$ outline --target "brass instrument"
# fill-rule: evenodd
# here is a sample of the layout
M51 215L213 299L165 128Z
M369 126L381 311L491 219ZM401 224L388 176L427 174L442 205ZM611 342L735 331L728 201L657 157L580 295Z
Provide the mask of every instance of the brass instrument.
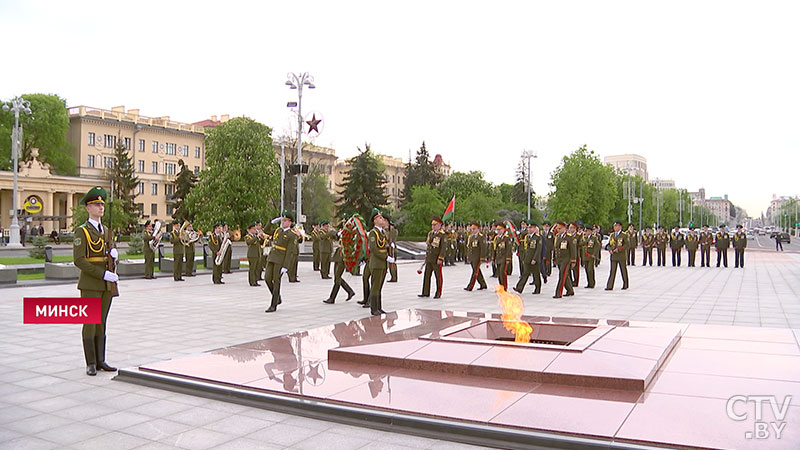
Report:
M193 230L186 230L187 226L190 225L188 221L185 221L182 225L179 232L179 236L181 241L184 246L190 245L196 242L200 239L200 234Z
M226 251L231 245L230 235L227 231L223 236L223 241L220 248L218 255L216 255L215 260L215 265L221 266L225 256Z
M262 241L261 245L262 255L267 256L269 252L269 246L271 238L268 234L264 233L263 230L259 230L258 235L259 237L263 239L263 243Z
M161 239L163 235L163 232L160 232L161 226L161 222L157 220L154 222L153 233L153 239L148 243L153 251L156 251L159 245Z

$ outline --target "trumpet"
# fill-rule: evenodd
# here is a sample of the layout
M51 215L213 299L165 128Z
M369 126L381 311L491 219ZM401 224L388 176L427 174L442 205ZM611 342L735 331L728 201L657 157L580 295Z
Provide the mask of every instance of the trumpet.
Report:
M310 240L313 238L307 234L306 233L302 225L301 224L297 224L292 230L297 236L302 238L305 240Z

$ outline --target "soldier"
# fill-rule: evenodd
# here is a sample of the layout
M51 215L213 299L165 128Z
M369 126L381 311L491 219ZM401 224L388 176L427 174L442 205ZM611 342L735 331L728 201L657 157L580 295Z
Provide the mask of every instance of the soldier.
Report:
M523 262L525 250L525 245L522 240L529 234L528 229L528 225L527 221L523 220L520 223L520 228L516 232L516 242L520 242L516 249L516 253L520 270L520 276L523 276L525 272L525 268Z
M185 275L189 277L195 277L194 271L195 255L194 241L184 245L185 263ZM190 222L185 229L187 231L194 231Z
M487 255L487 242L484 235L480 232L481 228L478 222L473 221L470 226L471 232L467 239L467 249L466 254L472 267L472 273L469 284L463 289L471 292L477 280L479 286L478 290L482 290L487 288L486 283L481 271L481 266Z
M655 243L657 251L657 266L666 266L666 248L669 241L669 236L666 234L663 226L658 226L658 232L655 238Z
M522 293L529 276L533 276L533 283L535 287L533 294L540 294L541 290L541 283L539 263L539 256L541 253L541 243L542 239L539 233L538 224L532 223L527 225L526 233L521 241L520 251L524 254L520 262L524 269L523 274L514 288L517 292Z
M725 229L725 225L720 225L720 229L715 238L715 246L717 253L717 263L716 267L720 267L721 259L723 262L726 269L728 265L727 260L727 252L730 245L730 237Z
M143 241L143 247L145 263L145 279L155 279L154 274L154 251L151 246L151 243L155 238L152 232L153 230L153 226L148 218L144 225L145 228L142 235Z
M595 239L598 246L602 247L603 235L601 227L598 224L593 225L594 235ZM595 268L599 266L602 258L602 253L598 251L596 255L595 262Z
M495 252L495 256L497 267L498 281L507 291L508 287L508 268L513 260L513 239L510 230L506 229L504 222L498 221L495 225L495 229L497 233Z
M289 244L286 251L288 274L288 281L292 283L300 282L297 275L299 256L299 247L300 243L304 242L304 237L295 229L291 229L294 237Z
M558 268L559 272L559 278L553 298L562 298L562 292L566 288L566 296L570 296L574 295L571 279L571 266L577 262L577 250L573 241L566 233L567 228L565 222L557 222L554 234L556 234L554 244L554 261Z
M574 222L570 222L568 229L567 234L574 242L575 247L576 251L576 263L572 265L571 270L571 276L572 286L575 287L579 285L580 266L580 256L581 240L581 236L578 232L578 224Z
M742 225L737 225L737 232L733 236L733 246L735 250L735 268L744 268L744 255L745 249L747 245L747 237Z
M581 259L586 273L587 283L586 288L595 288L595 273L596 261L600 255L602 242L592 229L587 227L583 237L583 243L581 251Z
M223 270L223 273L230 274L232 273L231 269L232 257L232 250L233 246L229 245L224 255L222 270ZM228 237L232 242L232 237L228 227L227 223L223 222L222 227L223 235Z
M317 237L319 244L320 271L322 279L331 279L330 274L330 269L331 255L333 251L333 243L336 238L337 240L337 233L330 229L329 222L328 220L322 220L317 232Z
M388 221L388 232L390 243L393 253L395 260L397 256L397 249L396 244L398 237L398 233L397 229L395 225L390 217L386 217ZM389 263L389 268L390 278L387 282L398 282L397 267L396 261Z
M368 236L370 276L370 301L369 303L371 315L375 315L386 314L382 307L382 290L387 270L387 263L391 263L395 262L394 258L389 255L390 249L388 236L385 229L388 224L387 220L381 213L379 209L374 208L372 212L372 218L374 225Z
M647 265L649 260L649 265L652 266L652 251L655 244L655 236L651 232L651 228L647 226L642 236L643 261L642 266Z
M256 220L256 234L259 239L259 243L260 251L258 260L257 265L257 281L263 281L263 274L265 266L265 253L264 249L266 246L268 239L266 235L263 230L263 225L261 220Z
M319 223L312 226L312 231L310 235L312 242L312 259L313 271L320 271L320 242L318 234L321 223L321 220Z
M457 259L465 264L470 264L466 255L466 244L467 234L465 229L463 225L458 227L457 238Z
M343 279L343 275L345 268L341 238L341 234L344 224L344 219L339 226L338 241L338 245L333 254L332 260L334 264L334 284L328 299L324 300L323 303L330 304L334 304L340 288L343 288L347 295L346 301L351 300L355 295L355 293L348 283Z
M445 234L442 230L442 221L439 217L434 217L431 223L432 229L428 234L426 240L426 252L424 277L422 291L417 297L430 297L431 274L435 275L437 288L434 298L440 298L442 293L443 278L442 275L442 266L444 259Z
M88 214L88 220L78 227L75 233L73 252L74 265L80 270L78 285L82 298L101 298L101 324L84 324L82 330L82 339L87 375L95 376L98 369L112 372L118 370L105 362L106 330L107 319L113 297L118 295L117 285L118 277L115 272L107 270L108 257L116 262L118 258L117 250L113 248L106 253L107 243L113 242L110 232L100 222L103 215L106 192L102 187L96 186L87 192L80 200L80 205L84 205Z
M712 234L709 230L709 225L703 225L702 230L700 234L700 239L701 267L710 267L710 249L714 239Z
M447 246L447 259L450 266L454 266L455 264L456 242L457 238L454 225L449 223L447 234L447 240L446 238Z
M627 232L629 240L629 247L627 251L627 264L635 267L635 259L636 249L639 243L638 234L633 225L634 224L629 224L628 227Z
M626 253L628 245L628 235L622 232L622 225L620 221L615 221L614 226L614 231L610 236L608 246L610 257L611 270L605 290L613 290L617 268L618 266L621 273L623 282L623 290L628 289L629 283L626 261Z
M672 260L672 266L675 267L677 263L678 268L681 264L681 252L684 245L685 240L683 235L680 231L678 226L675 226L673 231L670 236L670 244Z
M173 275L174 281L185 281L182 276L183 270L184 246L180 238L180 224L177 222L173 222L173 230L170 236L170 242L173 246Z
M223 240L222 227L221 221L214 224L214 228L212 233L209 237L209 248L211 252L211 256L210 256L212 267L212 280L213 284L225 284L222 280L222 264L217 264L216 259L220 252Z
M267 266L265 274L265 281L271 294L271 303L269 308L265 312L270 313L276 311L278 305L282 303L281 298L281 277L289 271L288 267L289 259L287 254L290 247L297 244L297 236L292 229L292 225L294 218L290 211L283 211L281 218L280 227L275 230L272 240L272 249L269 254L267 261Z
M694 227L690 227L690 232L686 237L685 242L688 258L688 267L695 267L696 253L699 243L699 236L696 235Z
M261 248L261 241L256 231L257 224L254 222L248 225L246 236L245 234L245 242L247 246L248 272L248 277L249 285L254 287L260 285L258 282L258 262L260 258Z
M551 276L552 270L555 236L555 232L551 228L551 224L546 221L543 224L543 253L542 257L544 262L543 269L545 269L544 280Z

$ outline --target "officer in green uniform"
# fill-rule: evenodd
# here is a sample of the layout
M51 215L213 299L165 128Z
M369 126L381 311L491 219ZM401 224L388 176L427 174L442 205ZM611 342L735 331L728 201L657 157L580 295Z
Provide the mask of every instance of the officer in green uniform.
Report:
M313 271L320 271L320 242L318 234L321 223L322 225L322 220L312 226L312 231L310 235L312 242L312 261Z
M194 277L195 250L194 246L196 242L190 242L184 245L185 261L185 275L189 277ZM186 231L193 231L193 228L191 224L187 224Z
M346 302L354 297L355 293L348 283L343 278L343 274L346 268L344 263L342 243L341 238L341 234L344 224L344 219L339 226L339 232L337 235L338 241L338 245L333 254L332 260L334 264L334 284L328 299L324 300L323 303L330 304L334 304L340 288L343 288L347 294Z
M725 269L728 266L727 259L728 248L730 247L730 236L727 232L724 224L719 226L719 230L715 237L715 246L717 253L717 263L716 267L720 267L721 259L724 264Z
M431 223L432 229L428 234L426 240L426 250L424 276L422 291L417 297L430 297L431 275L435 275L437 288L434 298L440 298L442 294L443 279L442 272L442 267L445 256L445 234L442 230L442 220L437 217L433 217Z
M657 253L657 266L666 266L666 248L669 241L669 236L665 232L663 226L659 226L658 231L656 235L655 242Z
M533 277L534 290L533 294L540 294L541 290L541 281L539 263L539 256L541 252L541 237L539 233L538 225L534 223L528 224L520 243L520 250L523 256L520 262L524 268L523 274L514 288L517 292L522 293L529 277Z
M542 258L544 262L544 267L546 271L544 279L546 280L552 274L553 256L555 237L556 233L551 228L551 224L546 221L543 224L543 253Z
M685 239L685 245L687 250L688 262L688 267L695 267L696 255L699 243L699 236L695 232L694 227L690 227L689 233Z
M222 265L222 271L227 274L231 274L232 250L233 246L229 245L224 255ZM226 237L232 241L233 239L228 227L227 223L223 222L222 225L223 238Z
M524 238L529 235L528 226L527 220L521 220L519 229L516 232L517 236L516 237L519 244L518 248L516 249L516 253L520 270L520 276L524 276L525 271L525 267L523 263L526 244L523 241Z
M586 288L595 288L595 275L596 259L600 256L602 243L599 239L597 234L595 234L593 229L587 227L584 234L582 241L581 256L581 260L585 270L587 279L587 283Z
M382 307L382 290L387 270L387 263L394 263L394 258L388 254L390 249L388 235L385 229L389 223L386 219L376 207L372 212L374 227L368 234L369 257L370 277L370 299L369 303L371 315L375 315L386 314Z
M290 283L300 282L297 275L299 256L299 247L300 243L304 242L304 238L296 231L292 230L295 237L287 248L286 255L288 259L287 265L288 271L288 279Z
M261 241L256 232L257 224L254 222L248 225L246 236L245 234L245 242L247 246L248 272L248 277L249 285L255 287L260 285L258 282L258 262L260 258L261 250Z
M155 279L154 274L154 258L155 256L154 251L151 246L151 243L155 238L152 233L153 227L149 218L145 223L145 228L142 234L143 244L143 248L145 263L145 279Z
M639 243L638 234L633 225L634 224L629 224L628 227L627 232L629 240L629 247L627 251L627 264L635 267L635 254Z
M498 221L495 226L497 237L495 243L495 256L497 267L498 283L502 285L505 290L508 290L508 268L513 259L513 255L512 238L509 231L506 227L504 221Z
M670 244L672 259L672 266L675 267L677 262L678 268L681 264L681 254L685 241L683 234L680 231L678 226L675 226L673 231L670 236Z
M704 224L700 236L701 267L710 267L710 249L713 243L714 238L712 233L710 232L707 223L705 226Z
M212 266L212 280L213 284L225 284L222 280L222 264L217 264L216 259L221 249L223 239L222 228L222 222L218 222L214 224L214 228L212 234L210 234L208 243L211 253L210 258Z
M113 258L115 262L118 257L116 249L107 250L111 235L100 222L104 212L106 192L102 187L96 186L87 192L80 201L80 205L85 205L88 215L87 221L76 229L73 245L73 258L75 266L80 270L78 285L82 298L101 298L101 324L83 324L82 336L87 375L94 376L97 370L116 371L116 369L105 362L106 331L107 319L113 296L118 296L117 284L118 278L117 274L107 269L107 258Z
M571 278L571 268L577 261L577 250L575 246L574 240L567 235L567 225L563 222L558 222L555 227L554 233L555 235L553 260L558 268L559 276L554 298L562 298L562 293L566 288L566 296L570 296L574 295Z
M628 244L628 235L622 231L622 225L620 221L615 221L614 225L614 229L609 238L608 248L610 253L610 259L611 269L606 288L606 290L613 290L616 275L617 267L619 267L623 282L623 290L628 289L629 283L626 261L626 255Z
M328 220L322 220L317 231L317 239L313 242L318 242L319 263L319 267L322 279L331 279L330 274L330 269L331 255L333 251L333 243L338 237L336 232L330 228Z
M747 245L747 238L742 225L737 225L737 232L733 236L733 246L735 250L735 268L744 268L744 255L745 249Z
M174 281L185 281L182 276L183 270L184 246L180 238L180 224L177 222L172 222L173 230L170 235L170 242L173 246L173 275Z
M579 286L580 264L581 247L582 243L582 234L578 232L579 225L575 222L571 222L568 227L567 234L574 242L577 256L577 260L576 263L572 264L571 270L572 284L573 288Z
M643 232L642 237L643 261L642 265L644 266L648 264L652 267L652 251L655 244L655 236L651 232L650 226L646 226L644 234Z
M256 220L256 234L259 239L259 258L257 264L257 281L263 281L263 274L266 262L266 260L264 248L266 247L268 239L263 230L263 225L261 220Z
M487 288L486 282L481 271L481 265L486 258L487 254L487 241L485 235L480 232L481 228L479 222L473 221L470 226L471 232L467 238L466 249L465 255L467 256L472 267L472 273L469 284L464 289L471 292L476 282L479 284L478 290L482 290Z
M388 221L388 225L389 227L388 231L390 243L393 253L392 255L396 260L397 256L397 249L396 244L398 237L398 232L396 227L391 217L386 217ZM398 277L397 264L395 260L395 262L389 263L389 269L390 279L386 282L398 282Z
M269 313L277 311L277 306L281 303L281 279L282 275L288 272L288 266L289 262L288 253L288 249L293 245L297 245L297 236L291 229L294 218L290 211L283 211L281 220L280 227L275 230L272 240L272 248L267 259L267 264L265 276L265 281L271 294L271 303L269 308L265 312Z

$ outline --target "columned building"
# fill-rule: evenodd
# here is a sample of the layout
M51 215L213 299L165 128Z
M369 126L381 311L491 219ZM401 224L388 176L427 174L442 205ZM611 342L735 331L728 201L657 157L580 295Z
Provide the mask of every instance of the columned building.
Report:
M609 155L604 158L604 163L610 165L623 172L627 172L632 175L641 177L645 182L648 182L648 176L647 161L645 157L635 154L624 154L622 155Z

